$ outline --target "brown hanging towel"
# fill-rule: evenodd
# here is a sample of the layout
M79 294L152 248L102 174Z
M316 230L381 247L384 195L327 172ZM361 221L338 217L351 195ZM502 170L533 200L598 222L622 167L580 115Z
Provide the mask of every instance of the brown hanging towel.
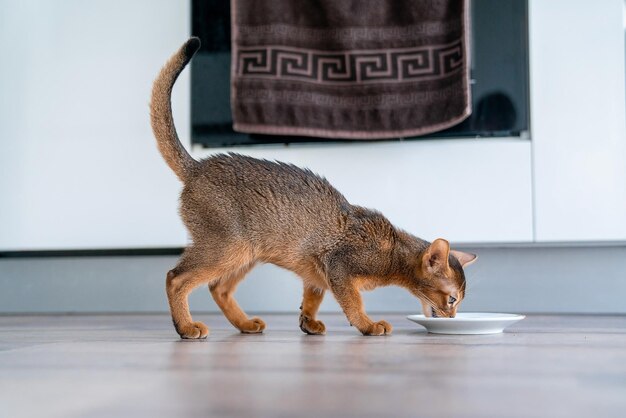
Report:
M471 113L468 57L468 0L232 0L232 54L231 101L235 131L251 133L358 139L378 139L420 135L444 129L459 123Z

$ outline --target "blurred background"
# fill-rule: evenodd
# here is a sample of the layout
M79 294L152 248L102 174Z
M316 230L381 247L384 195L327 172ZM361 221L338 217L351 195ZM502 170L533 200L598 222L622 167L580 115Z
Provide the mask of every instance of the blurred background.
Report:
M152 81L165 61L192 33L210 41L176 83L172 105L179 135L194 157L201 158L217 152L234 151L254 156L293 162L326 176L351 202L380 210L395 224L424 239L447 238L458 249L476 252L480 260L467 269L468 291L462 310L535 312L626 313L626 165L625 20L623 0L473 1L472 60L474 115L460 127L429 137L370 142L335 142L236 135L229 130L228 86L229 54L228 2L157 0L94 0L86 1L0 0L0 313L69 312L167 312L164 280L188 239L176 211L180 183L158 154L149 124L148 102ZM302 285L290 273L272 266L258 266L238 289L238 300L247 311L289 312L298 310ZM366 294L368 311L419 312L419 303L403 290L388 288ZM191 295L191 311L218 311L205 288ZM332 298L326 298L321 311L339 311ZM203 16L214 16L209 25Z

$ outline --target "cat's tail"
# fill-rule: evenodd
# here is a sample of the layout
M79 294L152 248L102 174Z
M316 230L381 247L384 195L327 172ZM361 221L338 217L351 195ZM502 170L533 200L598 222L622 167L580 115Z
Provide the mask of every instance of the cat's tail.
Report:
M150 107L151 124L160 152L169 166L183 182L199 163L191 157L182 145L178 137L173 120L171 106L171 94L173 86L179 75L200 47L200 38L192 37L170 58L161 70L153 85Z

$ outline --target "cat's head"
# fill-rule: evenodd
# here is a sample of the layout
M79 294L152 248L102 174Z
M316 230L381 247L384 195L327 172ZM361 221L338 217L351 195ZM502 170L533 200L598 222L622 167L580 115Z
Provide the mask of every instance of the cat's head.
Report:
M454 317L458 307L465 295L466 282L463 268L478 259L476 255L459 251L451 250L448 242L443 239L435 239L428 248L421 253L416 273L419 283L415 293L422 303L422 309L425 316Z

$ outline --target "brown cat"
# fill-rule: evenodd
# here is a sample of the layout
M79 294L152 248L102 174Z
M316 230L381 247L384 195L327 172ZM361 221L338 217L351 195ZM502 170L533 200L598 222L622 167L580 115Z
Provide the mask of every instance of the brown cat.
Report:
M167 274L166 289L175 329L182 338L205 338L209 331L203 323L193 321L189 311L188 294L199 285L207 284L216 302L230 322L243 333L260 333L266 325L260 318L248 318L233 297L236 286L258 262L271 263L294 272L303 279L304 290L299 327L307 334L325 334L325 325L315 317L327 289L331 291L352 325L365 335L391 334L392 326L385 321L374 322L365 313L359 292L380 286L397 285L405 288L420 300L425 314L453 317L465 293L465 280L463 266L475 260L475 255L450 250L447 240L437 239L431 244L396 228L381 213L351 204L323 178L290 164L260 160L236 154L218 155L199 161L194 160L181 145L175 129L171 111L171 90L178 76L201 45L197 38L190 38L167 62L154 83L151 104L151 124L161 152L167 163L184 184L181 199L180 213L193 241L183 254L177 266Z

